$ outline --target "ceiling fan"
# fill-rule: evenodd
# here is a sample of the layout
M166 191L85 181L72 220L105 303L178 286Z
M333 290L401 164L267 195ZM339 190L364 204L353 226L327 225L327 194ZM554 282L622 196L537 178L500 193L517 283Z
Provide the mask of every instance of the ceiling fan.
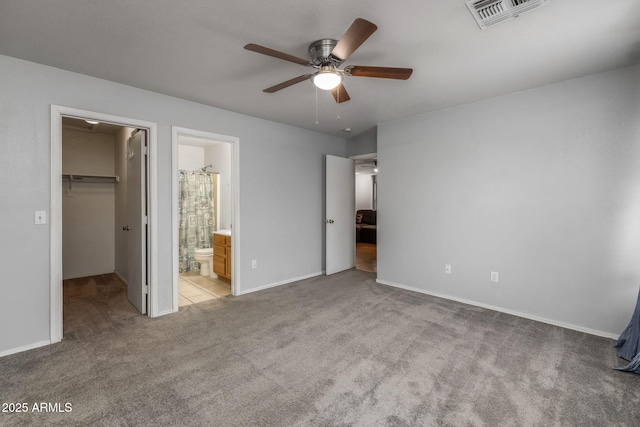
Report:
M362 18L357 18L345 33L340 40L328 39L320 39L310 44L308 49L310 60L251 43L243 47L248 50L305 66L316 68L317 72L302 75L273 86L262 91L269 93L273 93L306 80L311 80L319 89L331 91L336 102L341 103L349 100L350 98L342 82L345 75L360 77L369 77L406 80L411 76L413 70L409 68L402 68L350 65L341 70L339 68L363 42L367 40L377 29L376 25Z

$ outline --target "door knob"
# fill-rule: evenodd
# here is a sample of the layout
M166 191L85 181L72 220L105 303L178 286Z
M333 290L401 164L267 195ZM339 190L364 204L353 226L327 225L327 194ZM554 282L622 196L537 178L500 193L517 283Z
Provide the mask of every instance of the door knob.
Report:
M130 227L129 226L125 226L122 228L125 232L126 231L130 230Z

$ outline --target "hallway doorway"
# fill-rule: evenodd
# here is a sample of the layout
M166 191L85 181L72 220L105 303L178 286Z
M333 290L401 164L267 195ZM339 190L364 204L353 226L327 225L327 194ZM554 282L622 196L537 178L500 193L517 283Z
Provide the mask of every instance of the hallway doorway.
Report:
M356 269L372 272L377 272L377 192L378 173L377 153L374 153L352 157L355 159L355 182L356 194L355 198L356 212L355 224L356 230Z

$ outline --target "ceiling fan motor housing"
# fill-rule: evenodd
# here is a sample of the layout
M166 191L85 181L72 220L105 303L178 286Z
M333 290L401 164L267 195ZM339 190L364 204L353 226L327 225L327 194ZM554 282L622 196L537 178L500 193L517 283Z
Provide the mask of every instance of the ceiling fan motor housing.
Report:
M333 48L337 45L338 41L333 39L322 39L314 42L309 45L309 54L312 64L315 68L319 68L323 66L332 65L337 68L341 65L343 61L331 55Z

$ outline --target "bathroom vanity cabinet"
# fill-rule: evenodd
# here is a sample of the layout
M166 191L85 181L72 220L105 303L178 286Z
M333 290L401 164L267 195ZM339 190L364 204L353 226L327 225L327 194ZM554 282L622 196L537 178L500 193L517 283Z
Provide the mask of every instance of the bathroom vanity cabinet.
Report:
M213 233L214 255L213 264L214 272L220 276L231 279L231 236Z

